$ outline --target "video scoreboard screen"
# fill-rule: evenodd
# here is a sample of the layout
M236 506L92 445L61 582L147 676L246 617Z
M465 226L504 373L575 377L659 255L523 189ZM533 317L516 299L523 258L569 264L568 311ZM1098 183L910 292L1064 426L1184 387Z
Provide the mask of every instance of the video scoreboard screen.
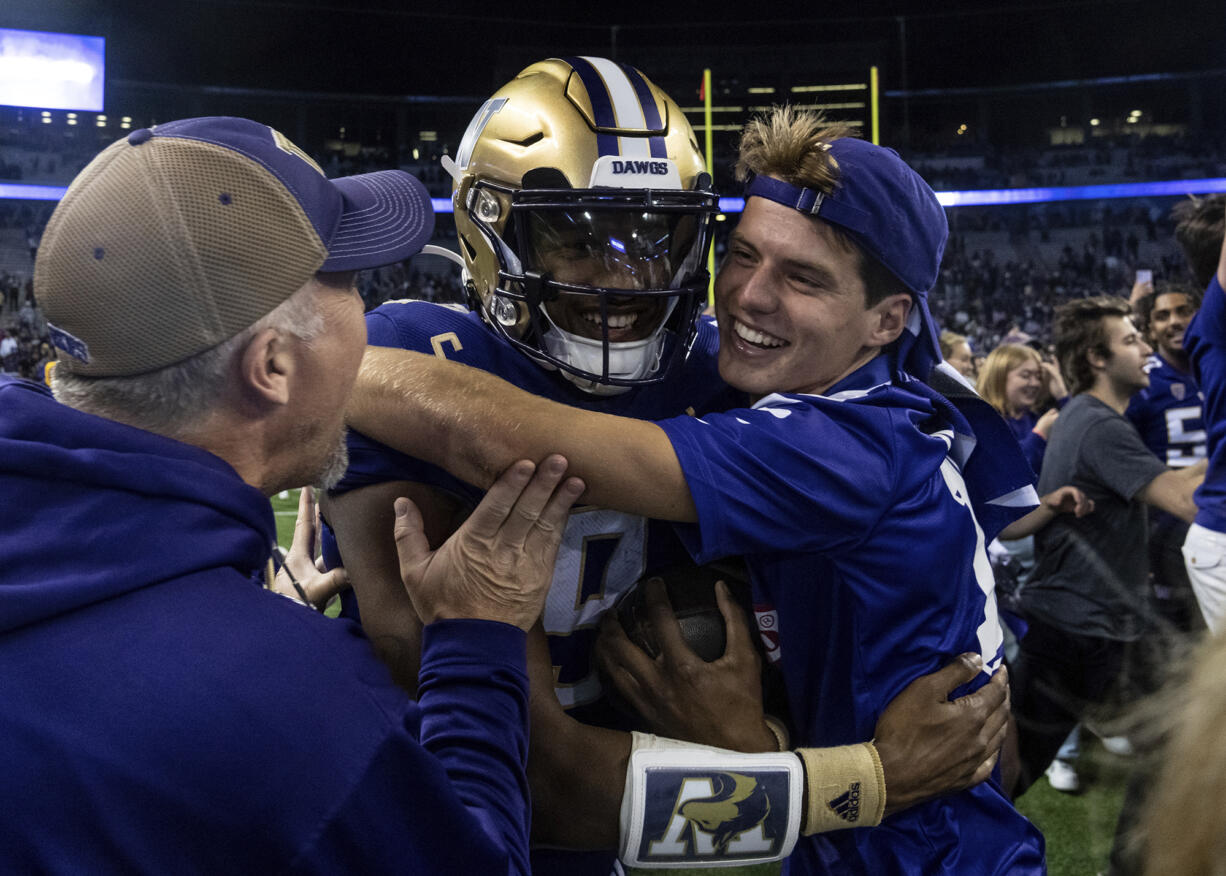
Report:
M0 105L53 109L101 112L104 108L105 39L102 37L0 28Z

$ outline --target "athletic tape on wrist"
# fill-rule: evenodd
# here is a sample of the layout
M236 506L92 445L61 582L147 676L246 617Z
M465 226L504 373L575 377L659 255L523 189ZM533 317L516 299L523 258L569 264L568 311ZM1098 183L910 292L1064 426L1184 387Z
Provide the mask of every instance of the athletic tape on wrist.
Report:
M875 747L870 742L856 745L827 748L804 748L796 750L805 765L807 797L805 818L802 833L806 835L854 827L867 827L879 824L884 814L886 793L883 769Z
M800 759L792 752L743 754L634 732L620 816L621 844L618 852L624 864L635 867L681 868L755 864L779 860L790 854L799 835L803 812L804 767Z

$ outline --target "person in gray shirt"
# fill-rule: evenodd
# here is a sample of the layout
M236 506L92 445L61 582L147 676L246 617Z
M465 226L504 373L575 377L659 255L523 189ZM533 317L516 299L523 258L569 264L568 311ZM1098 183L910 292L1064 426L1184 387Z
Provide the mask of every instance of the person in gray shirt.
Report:
M1020 794L1047 768L1067 733L1091 706L1104 704L1119 682L1128 644L1139 639L1147 621L1147 505L1152 505L1189 521L1196 513L1191 494L1204 476L1204 465L1171 471L1146 448L1134 426L1122 415L1131 397L1149 384L1144 365L1151 350L1131 322L1129 305L1122 299L1103 297L1068 302L1057 310L1054 329L1057 357L1072 396L1053 427L1038 487L1041 494L1067 483L1077 487L1094 501L1095 513L1086 516L1060 515L1036 536L1037 566L1020 599L1029 626L1016 665L1011 667L1014 710L1018 723L1021 775L1015 792Z
M1010 666L1021 772L1013 793L1020 794L1048 767L1069 731L1095 709L1107 705L1126 681L1131 649L1141 639L1151 615L1148 599L1148 506L1152 505L1190 522L1197 511L1191 495L1204 477L1204 463L1174 471L1152 454L1124 413L1131 397L1150 383L1144 366L1152 350L1131 322L1129 305L1123 299L1102 297L1071 301L1056 310L1054 330L1057 358L1072 395L1052 429L1038 486L1041 494L1067 483L1079 488L1094 502L1094 513L1081 517L1061 514L1036 536L1036 568L1021 594L1021 607L1030 628L1021 641L1019 658ZM1124 858L1113 852L1113 872L1130 872ZM1143 686L1153 686L1154 679L1131 679Z

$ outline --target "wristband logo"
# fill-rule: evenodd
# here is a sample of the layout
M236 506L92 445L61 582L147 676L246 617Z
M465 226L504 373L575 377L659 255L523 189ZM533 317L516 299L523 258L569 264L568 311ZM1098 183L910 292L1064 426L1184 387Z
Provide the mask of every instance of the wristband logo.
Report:
M767 771L757 774L710 772L681 774L679 770L651 770L647 798L647 817L643 837L646 842L646 861L701 861L710 859L733 860L777 855L787 822L788 784L786 773Z
M837 815L844 820L853 823L859 821L860 813L861 786L859 782L853 782L845 792L828 801L827 806Z

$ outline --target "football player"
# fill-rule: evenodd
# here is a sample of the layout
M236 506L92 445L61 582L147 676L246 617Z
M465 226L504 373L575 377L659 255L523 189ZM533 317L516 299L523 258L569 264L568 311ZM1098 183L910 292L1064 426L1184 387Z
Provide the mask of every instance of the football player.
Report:
M455 178L453 204L469 308L414 301L389 302L367 315L369 344L425 352L488 371L534 394L578 408L649 420L728 406L736 396L717 376L715 325L699 316L707 295L706 257L718 204L691 128L678 106L636 69L599 58L566 58L532 64L496 93L477 111L449 168ZM668 525L637 515L590 505L574 509L567 526L542 624L539 683L572 718L560 726L619 726L623 721L604 697L590 657L601 617L643 575L689 558ZM441 471L351 431L349 471L325 507L357 599L363 626L402 684L415 685L418 642L402 631L413 628L390 537L393 499L409 495L422 510L431 542L443 540L483 493ZM559 792L583 786L533 756L535 834L547 844L613 849L622 788L598 782L608 805L579 808ZM578 855L536 851L534 871L609 873L613 854ZM629 736L625 736L618 775L623 774ZM533 726L547 727L538 703Z
M1138 300L1134 306L1139 326L1154 350L1146 366L1150 385L1133 396L1125 413L1149 449L1171 468L1186 468L1206 459L1207 435L1203 421L1203 399L1183 345L1184 333L1200 306L1201 293L1190 285L1165 283ZM1155 605L1171 628L1163 633L1203 630L1203 621L1188 579L1182 549L1189 525L1164 512L1155 512L1150 519L1150 563L1154 578Z
M554 59L530 66L483 105L464 136L453 164L455 217L470 299L469 311L421 302L391 302L368 315L370 344L422 352L487 371L562 408L643 420L722 409L740 400L717 376L717 328L699 316L709 280L703 267L717 204L692 132L676 104L634 68L595 58ZM536 838L548 844L611 849L616 845L631 736L615 728L590 660L599 619L637 579L684 556L672 528L635 514L592 504L571 513L535 654L532 768ZM442 538L480 494L478 489L412 457L359 433L351 434L349 472L326 509L358 598L365 628L404 682L414 678L417 642L396 634L407 610L389 537L392 499L409 494L422 508L432 540ZM756 662L751 654L721 666L737 678L727 689L753 688L745 708L728 708L713 741L750 750L776 750L780 744L762 716ZM963 751L967 763L946 773L948 763L907 773L914 763L886 765L899 803L967 783L985 760ZM923 746L944 746L958 736L933 724ZM837 820L846 827L859 823L850 805ZM602 854L592 872L608 872L612 856ZM557 870L582 873L572 855ZM533 864L540 873L550 865L540 850Z

